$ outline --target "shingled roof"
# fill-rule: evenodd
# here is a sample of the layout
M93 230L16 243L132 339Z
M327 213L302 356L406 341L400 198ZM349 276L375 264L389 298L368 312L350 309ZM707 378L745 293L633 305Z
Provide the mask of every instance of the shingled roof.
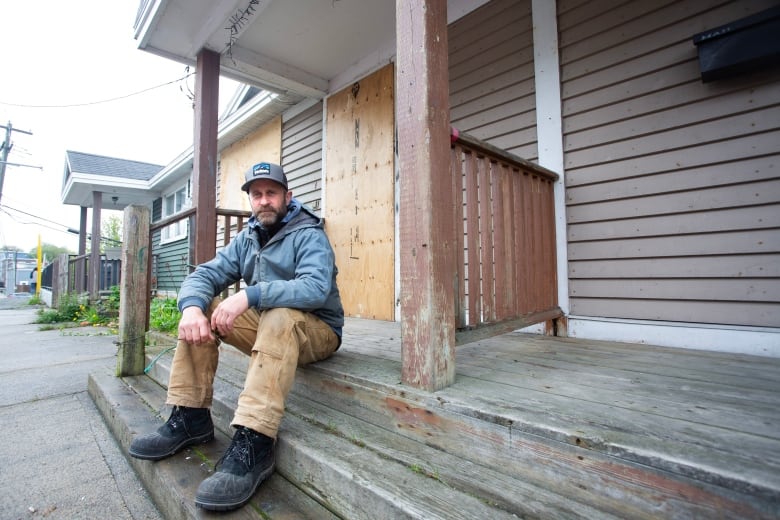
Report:
M120 178L124 179L145 180L149 180L156 174L162 170L163 166L159 165L98 155L72 151L66 151L67 161L71 172L93 175L100 175Z

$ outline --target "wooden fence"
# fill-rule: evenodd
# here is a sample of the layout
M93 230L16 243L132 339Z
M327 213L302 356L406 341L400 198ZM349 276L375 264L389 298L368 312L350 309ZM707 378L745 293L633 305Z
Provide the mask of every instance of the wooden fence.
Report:
M88 281L88 271L90 254L82 255L73 255L63 254L41 270L41 290L49 291L49 295L44 300L51 306L56 307L59 303L59 298L64 295L71 294L83 294L89 292ZM98 286L97 293L109 291L113 287L119 285L121 280L121 261L117 259L109 259L101 253L97 282Z

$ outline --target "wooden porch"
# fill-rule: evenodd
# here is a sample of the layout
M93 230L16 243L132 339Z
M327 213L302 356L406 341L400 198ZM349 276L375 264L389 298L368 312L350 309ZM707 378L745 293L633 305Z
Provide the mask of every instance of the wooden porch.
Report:
M401 326L397 323L348 318L343 346L331 359L300 369L279 437L277 473L266 489L289 488L284 505L260 488L253 506L269 519L298 506L296 518L320 518L319 506L339 518L778 518L780 506L780 359L511 333L458 346L455 383L432 393L401 383ZM93 376L90 386L93 397L111 385L127 385L122 398L95 398L105 415L114 419L138 405L144 410L114 428L118 441L127 443L134 433L156 427L155 412L167 417L163 402L171 353L160 356L147 377ZM177 475L153 492L175 494L177 507L188 508L194 488L225 447L220 443L176 456L169 467L136 460L138 473L168 471ZM226 433L244 379L246 356L223 344L213 412L217 426ZM161 342L147 353L147 363L167 346ZM169 517L195 517L179 512ZM245 517L257 517L245 507Z

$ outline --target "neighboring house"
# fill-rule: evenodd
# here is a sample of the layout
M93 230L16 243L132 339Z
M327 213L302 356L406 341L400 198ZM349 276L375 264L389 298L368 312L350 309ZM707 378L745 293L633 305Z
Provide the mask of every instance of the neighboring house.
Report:
M155 175L162 170L163 166L143 162L74 151L66 151L62 193L62 204L76 205L82 208L82 216L86 216L86 209L94 206L97 201L101 208L109 210L124 208L128 204L149 204L151 182Z

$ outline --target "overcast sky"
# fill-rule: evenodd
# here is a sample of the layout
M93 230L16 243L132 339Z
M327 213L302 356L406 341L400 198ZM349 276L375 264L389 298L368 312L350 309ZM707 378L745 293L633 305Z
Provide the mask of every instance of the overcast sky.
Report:
M194 87L194 78L179 80L187 75L184 65L137 49L133 27L139 0L75 0L68 2L49 0L3 0L0 16L0 124L31 132L33 136L13 131L9 162L38 166L43 169L7 165L3 187L0 214L0 249L14 245L26 251L37 246L39 233L43 242L77 250L77 236L63 231L66 227L79 228L79 207L61 204L65 149L165 165L191 145L193 138L193 109L189 93ZM236 86L235 82L223 81L220 88L221 106L231 97ZM0 143L5 138L5 130L0 128Z

